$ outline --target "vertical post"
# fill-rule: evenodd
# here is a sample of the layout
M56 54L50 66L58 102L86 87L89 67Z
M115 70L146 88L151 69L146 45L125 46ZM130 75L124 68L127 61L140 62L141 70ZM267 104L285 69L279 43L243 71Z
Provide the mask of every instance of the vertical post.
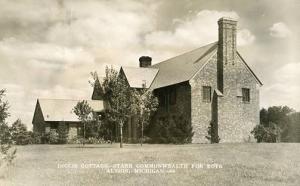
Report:
M123 148L123 134L122 130L123 124L123 120L121 120L120 125L120 148Z

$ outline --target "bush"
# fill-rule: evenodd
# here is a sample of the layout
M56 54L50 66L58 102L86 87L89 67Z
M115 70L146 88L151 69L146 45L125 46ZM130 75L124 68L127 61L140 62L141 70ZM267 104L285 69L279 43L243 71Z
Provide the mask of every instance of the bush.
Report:
M63 122L59 124L57 132L58 134L58 143L61 144L65 144L67 143L68 135L68 129L66 125L65 126L65 122Z
M100 144L107 143L107 141L101 138L99 139L92 137L91 137L87 139L86 143L91 144Z
M12 125L10 129L10 130L12 137L13 142L18 145L25 145L29 144L30 140L30 136L27 130L27 128L25 124L24 125L20 119L17 119Z
M252 134L253 134L255 139L256 139L258 143L263 142L271 143L275 143L279 141L280 137L281 130L280 129L276 124L271 122L268 126L265 126L261 124L255 126L255 127L251 133Z
M49 134L49 143L52 144L58 144L59 142L59 135L55 130L51 130Z
M30 131L28 131L28 135L30 136L29 140L29 144L41 144L42 142L41 136L42 137L39 133L38 133Z
M84 138L80 136L74 136L73 138L69 139L67 139L67 143L70 144L83 144ZM86 138L85 141L86 143Z
M162 119L155 123L150 124L148 129L149 131L150 132L146 132L146 136L148 136L151 140L147 141L151 143L172 143L177 144L190 143L193 135L191 124L182 116L176 116L170 117L170 116L165 119Z
M208 129L208 135L204 137L206 137L211 143L219 143L220 139L218 135L218 132L215 130L218 130L217 126L214 125L214 122L211 121L209 126Z

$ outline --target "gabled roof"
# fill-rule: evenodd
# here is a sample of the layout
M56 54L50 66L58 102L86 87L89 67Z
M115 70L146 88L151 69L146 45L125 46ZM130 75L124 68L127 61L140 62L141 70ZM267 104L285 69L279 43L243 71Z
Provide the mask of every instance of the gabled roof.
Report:
M73 121L78 122L79 120L76 114L72 111L73 109L80 100L57 99L56 99L38 99L38 102L40 106L43 115L44 121ZM104 106L103 101L95 100L87 100L87 101L90 106L94 111L99 112L104 110Z
M127 67L121 67L121 71L123 70L130 87L135 88L149 88L151 85L159 70L154 68L145 68ZM143 87L143 84L145 84L145 87Z
M99 80L100 79L96 79L96 80L93 87L93 91L91 99L94 100L103 100L104 96L104 91Z
M212 55L216 53L217 49L217 42L215 42L199 48L183 54L164 61L151 66L151 68L155 68L159 69L158 73L152 84L150 88L154 89L171 85L190 80L194 75L200 69L205 65L207 61Z
M240 58L245 65L246 67L254 77L260 86L264 85L263 84L260 80L255 74L249 66L245 61L238 51L237 52L237 53Z

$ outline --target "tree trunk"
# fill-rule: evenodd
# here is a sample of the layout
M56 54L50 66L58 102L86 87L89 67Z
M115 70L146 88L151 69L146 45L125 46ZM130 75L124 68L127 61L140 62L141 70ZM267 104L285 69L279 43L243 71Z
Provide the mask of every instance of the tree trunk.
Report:
M83 123L84 125L83 138L83 147L85 144L85 134L86 136L85 127L85 122Z
M123 133L122 129L123 125L123 121L121 121L120 124L120 148L123 148Z
M143 144L143 139L144 137L143 132L144 128L143 123L144 123L142 118L141 127L141 147Z

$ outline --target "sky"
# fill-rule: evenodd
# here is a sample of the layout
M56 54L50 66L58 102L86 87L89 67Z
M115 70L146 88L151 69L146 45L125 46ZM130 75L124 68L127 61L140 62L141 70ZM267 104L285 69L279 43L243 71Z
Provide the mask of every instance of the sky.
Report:
M151 55L153 64L218 40L217 20L224 16L238 19L238 34L237 38L238 50L249 65L263 83L260 94L260 106L265 107L277 105L286 105L300 111L300 88L299 84L300 72L300 24L298 24L300 16L300 0L254 0L250 1L232 0L163 0L159 1L153 0L135 1L129 0L7 0L0 0L0 89L7 89L6 98L10 104L8 124L19 118L31 129L34 110L37 98L86 99L91 99L92 89L87 80L91 79L90 72L97 71L100 77L104 75L104 69L106 65L121 66L138 66L138 58L143 55Z

